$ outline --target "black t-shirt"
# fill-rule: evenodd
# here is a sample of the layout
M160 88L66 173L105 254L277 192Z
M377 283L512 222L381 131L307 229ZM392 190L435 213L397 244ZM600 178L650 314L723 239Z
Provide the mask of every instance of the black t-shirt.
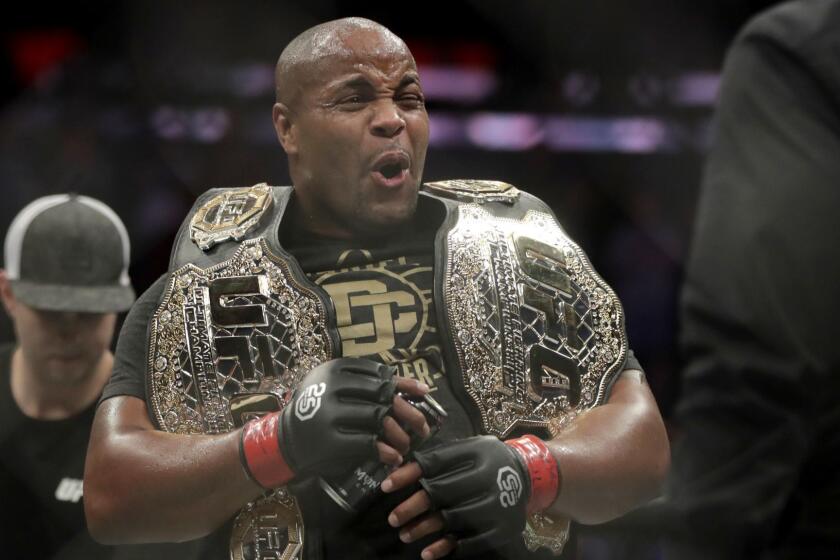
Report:
M444 365L433 296L434 276L434 237L440 221L426 213L418 210L418 218L412 226L385 237L367 240L339 240L321 237L306 232L289 221L280 229L285 248L294 255L309 278L328 293L333 303L343 356L368 358L372 360L397 366L398 375L416 379L429 385L432 395L448 413L438 438L431 441L448 441L474 435L474 429L464 408L454 395Z
M73 417L61 420L37 420L24 415L13 398L10 384L11 362L14 344L0 345L0 501L0 544L3 558L35 560L145 560L152 558L159 560L190 560L198 558L194 547L163 544L108 546L97 544L88 533L83 507L83 484L84 464L95 407L95 403Z
M376 361L397 365L400 375L415 378L429 385L433 395L448 413L440 433L426 442L425 446L475 435L473 426L464 407L455 396L442 357L433 292L434 282L434 237L441 220L429 207L420 207L413 224L388 236L371 239L339 240L312 235L288 219L282 223L280 234L284 247L296 258L309 278L329 294L333 302L344 356L366 357ZM335 507L314 486L305 489L304 499L321 501L315 511L322 519L329 518L328 529L322 537L325 558L419 558L421 550L437 537L428 538L408 545L399 542L398 532L386 523L388 513L418 488L410 488L392 495L382 495L355 520L341 519ZM167 276L163 276L137 301L126 319L118 343L113 377L103 394L103 399L118 395L130 395L145 399L146 329L163 293ZM512 558L524 554L521 549L502 551L501 557ZM640 368L631 353L626 367Z
M437 221L418 218L415 226L380 240L343 241L312 235L286 221L280 234L285 248L294 255L307 275L330 295L335 309L343 356L363 357L397 366L400 375L414 378L427 384L448 415L441 430L426 446L474 435L473 426L463 407L454 396L444 368L433 298L433 247ZM392 557L396 555L417 558L428 541L405 545L399 541L397 531L387 524L387 514L416 489L407 490L386 497L383 493L358 520L343 519L327 500L321 506L321 516L330 518L331 532L323 539L326 558ZM103 399L118 395L130 395L145 399L145 360L147 327L165 288L165 276L157 281L135 304L126 320L118 343L113 377L103 393ZM306 493L307 499L326 500L319 490Z
M86 528L82 499L84 464L88 440L95 409L94 404L73 417L62 420L37 420L24 415L13 398L10 384L11 362L14 346L7 344L0 347L0 479L2 547L3 557L36 559L47 558L88 558L92 559L109 558L112 552L111 547L100 546L92 540Z
M430 386L432 396L441 404L448 414L439 433L424 444L425 447L474 435L473 426L464 408L455 396L444 366L433 295L434 277L434 237L440 222L422 208L411 226L385 237L357 240L339 240L312 235L288 220L280 230L284 246L294 255L309 278L329 294L334 306L343 356L361 357L398 366L398 375L414 378ZM407 545L399 541L397 531L387 524L387 515L420 486L391 495L377 494L377 498L359 518L343 523L332 504L322 497L321 516L330 519L331 530L323 540L325 558L360 558L393 557L418 558L423 547L431 543L430 539Z

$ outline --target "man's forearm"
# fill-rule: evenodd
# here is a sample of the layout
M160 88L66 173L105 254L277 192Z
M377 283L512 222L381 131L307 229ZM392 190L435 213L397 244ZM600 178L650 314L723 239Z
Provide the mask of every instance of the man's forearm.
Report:
M670 450L664 426L654 399L640 372L628 370L617 380L607 403L582 413L568 429L547 443L559 466L561 478L559 495L547 511L569 516L582 523L589 524L602 523L618 517L658 495L670 464Z
M148 420L144 401L131 397L118 397L105 401L99 408L92 432L85 473L85 510L91 534L103 544L180 541L202 537L220 526L246 503L260 495L263 491L245 476L239 457L239 430L221 435L179 435L154 430Z

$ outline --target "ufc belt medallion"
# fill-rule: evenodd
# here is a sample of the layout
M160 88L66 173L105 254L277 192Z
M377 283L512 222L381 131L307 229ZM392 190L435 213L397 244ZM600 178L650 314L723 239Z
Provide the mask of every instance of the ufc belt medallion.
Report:
M448 233L443 285L448 321L466 390L479 409L484 430L503 439L514 432L541 432L548 437L556 436L577 413L602 403L609 383L623 365L628 350L621 303L607 284L596 274L583 251L566 235L550 214L530 209L521 220L497 217L478 204L460 204L457 224ZM567 538L568 520L557 520L543 514L530 517L525 534L526 543L532 550L544 545L559 554Z
M263 239L244 241L230 259L206 270L187 264L171 274L162 302L152 318L147 371L151 407L156 421L162 430L182 434L213 434L231 431L251 419L282 408L289 394L309 370L332 357L323 304L312 290L294 279L286 262L270 252ZM289 560L296 557L302 544L302 518L294 499L283 487L268 493L241 510L235 521L231 541L231 559L236 560L256 560L269 557Z
M425 183L422 188L429 192L444 197L462 201L483 204L489 202L502 202L506 204L513 204L519 196L520 191L512 185L501 181L466 179L462 180L450 180Z
M265 211L269 209L272 203L271 187L263 183L254 186L227 190L211 199L197 210L190 222L190 238L203 250L208 250L214 245L229 240L239 240L258 223Z

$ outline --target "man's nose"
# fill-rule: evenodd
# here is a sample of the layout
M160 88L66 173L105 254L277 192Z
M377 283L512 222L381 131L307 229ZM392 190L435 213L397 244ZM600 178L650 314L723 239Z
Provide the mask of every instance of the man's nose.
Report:
M56 329L65 335L73 334L76 331L84 326L83 314L78 312L55 312L52 316L52 321Z
M371 130L374 135L390 138L394 137L404 130L406 124L401 112L397 106L393 101L388 100L374 104L374 115L371 124Z

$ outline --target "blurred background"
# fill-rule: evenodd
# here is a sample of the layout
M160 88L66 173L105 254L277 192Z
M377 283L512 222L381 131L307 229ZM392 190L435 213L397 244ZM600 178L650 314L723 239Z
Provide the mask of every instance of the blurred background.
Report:
M755 13L776 2L753 0L656 0L575 2L555 0L456 0L406 3L338 0L141 1L83 0L58 4L22 3L4 12L0 50L0 229L4 234L13 216L32 198L71 190L99 198L114 208L126 222L133 244L131 276L140 293L165 270L172 238L196 195L210 187L289 183L286 162L271 125L274 62L285 44L300 31L318 22L350 15L366 16L386 25L407 41L417 59L431 117L431 142L424 179L484 178L508 181L545 199L624 302L631 345L645 368L666 421L679 390L677 301L723 58L738 29ZM577 544L580 558L656 558L655 538L619 525L581 531ZM0 338L11 339L10 325L2 318Z

